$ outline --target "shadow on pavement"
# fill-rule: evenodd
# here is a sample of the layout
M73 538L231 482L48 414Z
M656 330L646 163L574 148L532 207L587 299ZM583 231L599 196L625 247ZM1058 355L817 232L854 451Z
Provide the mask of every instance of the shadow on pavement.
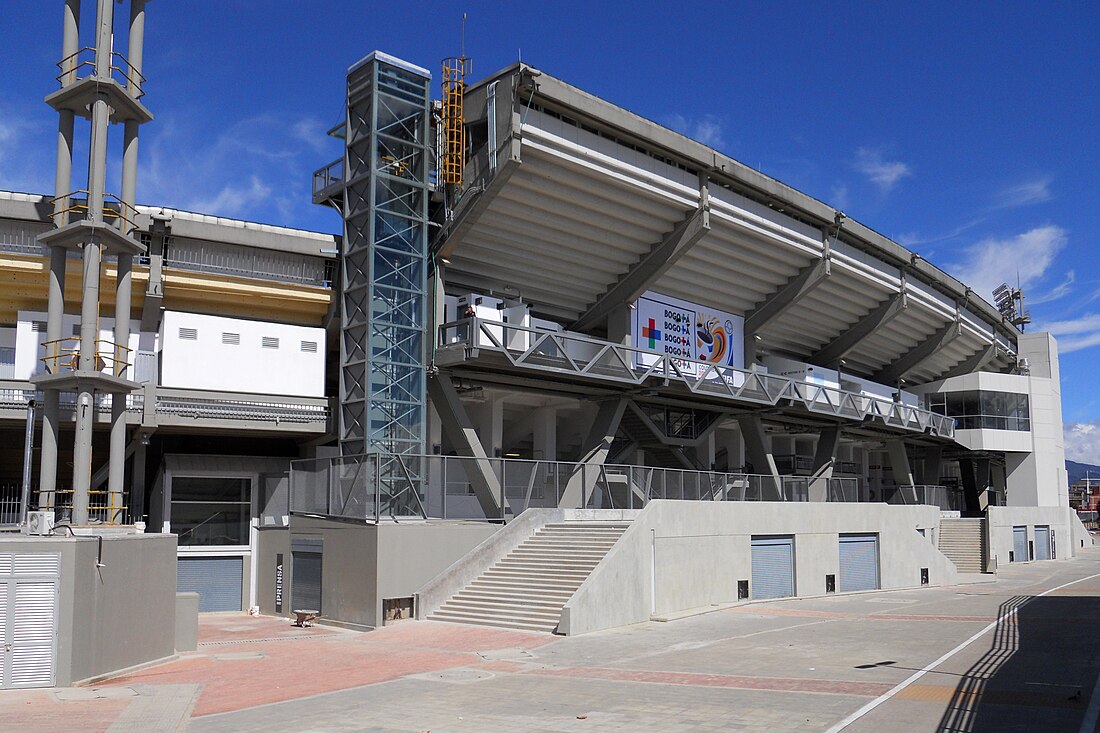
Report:
M991 648L963 674L936 729L937 733L1003 733L1007 731L1078 731L1100 668L1100 596L1016 596L1001 604Z

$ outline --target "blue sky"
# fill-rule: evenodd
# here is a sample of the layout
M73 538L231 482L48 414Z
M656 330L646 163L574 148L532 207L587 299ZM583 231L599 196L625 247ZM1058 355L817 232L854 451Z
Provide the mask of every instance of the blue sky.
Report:
M693 137L843 210L852 217L909 247L983 293L1020 275L1036 327L1052 330L1059 337L1068 457L1100 464L1100 391L1095 366L1100 358L1100 143L1099 53L1100 5L1093 3L715 3L706 9L686 3L424 3L162 0L148 5L146 54L147 102L158 118L142 131L139 201L324 231L338 231L337 215L308 203L311 172L341 154L337 143L322 133L341 117L345 68L375 47L434 70L440 58L460 52L461 13L467 11L466 49L478 78L521 58L537 68ZM60 56L61 0L6 4L0 15L0 58L6 70L0 96L0 188L38 192L52 191L56 117L40 100L56 86L54 64ZM92 20L94 1L85 0L85 21Z

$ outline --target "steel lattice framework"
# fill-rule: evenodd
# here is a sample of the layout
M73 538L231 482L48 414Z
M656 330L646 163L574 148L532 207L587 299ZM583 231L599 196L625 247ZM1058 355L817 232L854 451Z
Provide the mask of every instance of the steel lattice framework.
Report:
M340 444L344 456L376 451L384 456L423 454L426 395L424 353L425 337L430 110L430 73L375 52L348 73L348 84L344 180L341 311ZM380 462L377 479L384 495L394 497L407 491L409 463Z

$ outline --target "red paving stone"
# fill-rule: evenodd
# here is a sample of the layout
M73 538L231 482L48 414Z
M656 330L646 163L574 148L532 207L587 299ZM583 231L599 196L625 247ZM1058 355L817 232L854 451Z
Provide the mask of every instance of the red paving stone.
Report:
M599 668L543 668L530 670L528 674L571 677L606 680L706 687L831 694L877 697L892 689L892 684L834 680L758 677L653 671L642 671Z
M255 628L241 634L236 643L227 643L225 626L245 625L235 618L233 623L222 623L223 617L211 622L204 618L199 653L163 665L104 682L113 685L150 684L203 684L193 716L227 712L398 679L409 675L479 664L485 661L474 652L508 648L534 648L554 641L553 636L433 622L408 622L365 633L333 631L318 627L304 630L316 636L310 643L298 643L293 635L279 638L279 624L290 626L284 619L245 619L255 622ZM217 655L262 654L263 658L217 659Z
M15 733L57 733L61 731L79 731L83 733L102 733L107 730L130 703L131 698L115 699L99 699L77 702L57 700L51 691L43 690L23 691L5 691L0 694L3 704L0 708L0 731Z

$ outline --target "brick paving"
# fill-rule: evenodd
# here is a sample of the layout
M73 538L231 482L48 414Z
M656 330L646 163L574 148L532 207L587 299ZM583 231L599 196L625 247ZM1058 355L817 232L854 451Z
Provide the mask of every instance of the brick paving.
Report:
M1100 577L1036 598L1044 590L1100 573L1100 550L1088 550L1078 560L1005 567L995 583L752 604L667 623L654 622L572 638L434 622L406 622L365 634L322 626L298 630L285 619L228 614L202 616L199 649L174 661L84 688L0 692L0 731L71 731L228 733L249 730L290 733L393 732L638 731L824 731L978 632L1010 607L1018 613L847 727L844 733L944 731L1078 731L1100 668L1100 641L1077 630L1100 617Z

